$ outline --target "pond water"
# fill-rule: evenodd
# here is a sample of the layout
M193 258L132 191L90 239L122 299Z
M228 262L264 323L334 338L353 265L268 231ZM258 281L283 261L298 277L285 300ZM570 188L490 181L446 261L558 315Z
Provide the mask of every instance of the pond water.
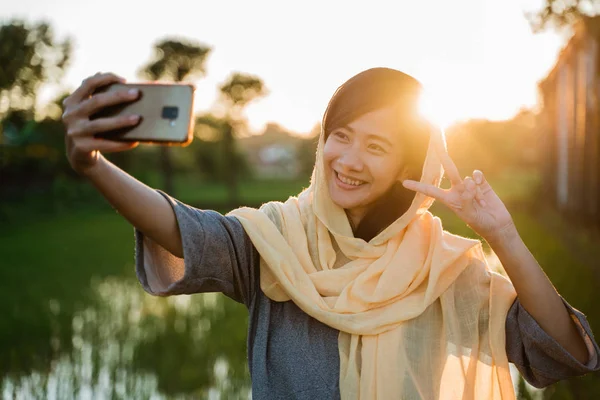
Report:
M245 355L247 317L243 307L218 294L209 294L160 298L148 295L141 290L138 281L110 278L93 284L94 302L74 313L69 326L60 327L61 305L58 300L50 300L49 308L55 316L46 368L23 374L8 373L2 382L2 398L41 398L45 399L92 398L208 398L249 398L250 384ZM61 330L70 332L70 337L64 334Z

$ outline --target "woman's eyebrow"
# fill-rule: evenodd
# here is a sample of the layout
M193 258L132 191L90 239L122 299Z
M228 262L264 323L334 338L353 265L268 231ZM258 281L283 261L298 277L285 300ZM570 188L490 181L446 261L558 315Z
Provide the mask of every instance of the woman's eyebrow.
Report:
M375 134L371 133L372 134L367 134L367 137L370 139L374 139L382 142L391 147L392 147L392 143L386 138L380 135Z
M367 138L370 139L374 139L382 142L391 147L393 146L392 142L383 136L375 133L366 133ZM356 133L356 130L352 129L352 128L348 126L343 129L345 129L354 134Z

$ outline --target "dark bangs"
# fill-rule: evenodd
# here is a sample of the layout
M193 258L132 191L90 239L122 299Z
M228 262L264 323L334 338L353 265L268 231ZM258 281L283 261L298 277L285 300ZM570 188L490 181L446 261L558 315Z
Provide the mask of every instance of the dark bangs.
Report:
M416 116L418 109L418 102L421 91L421 85L417 80L408 75L396 70L385 68L373 68L360 73L347 81L336 90L328 105L323 118L323 128L326 139L332 130L345 126L363 115L376 110L393 105L399 105L398 109L408 118Z

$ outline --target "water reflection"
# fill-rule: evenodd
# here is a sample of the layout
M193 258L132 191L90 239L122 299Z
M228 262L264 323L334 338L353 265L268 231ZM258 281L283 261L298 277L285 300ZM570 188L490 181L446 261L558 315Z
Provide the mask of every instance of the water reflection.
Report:
M174 398L249 398L250 386L245 353L247 316L244 308L221 295L213 294L156 298L144 293L136 281L112 278L93 283L94 301L88 306L74 313L67 331L71 332L70 342L61 339L60 327L56 327L50 341L56 358L49 360L48 366L20 376L13 374L7 374L2 382L2 398ZM49 306L55 315L54 323L59 324L61 309L59 301L53 300Z

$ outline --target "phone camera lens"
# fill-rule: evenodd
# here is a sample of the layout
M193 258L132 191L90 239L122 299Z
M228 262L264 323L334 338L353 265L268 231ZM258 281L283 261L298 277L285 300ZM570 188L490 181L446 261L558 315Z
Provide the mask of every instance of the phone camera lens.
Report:
M172 106L164 106L162 110L162 118L165 119L172 120L177 119L178 115L178 107Z

